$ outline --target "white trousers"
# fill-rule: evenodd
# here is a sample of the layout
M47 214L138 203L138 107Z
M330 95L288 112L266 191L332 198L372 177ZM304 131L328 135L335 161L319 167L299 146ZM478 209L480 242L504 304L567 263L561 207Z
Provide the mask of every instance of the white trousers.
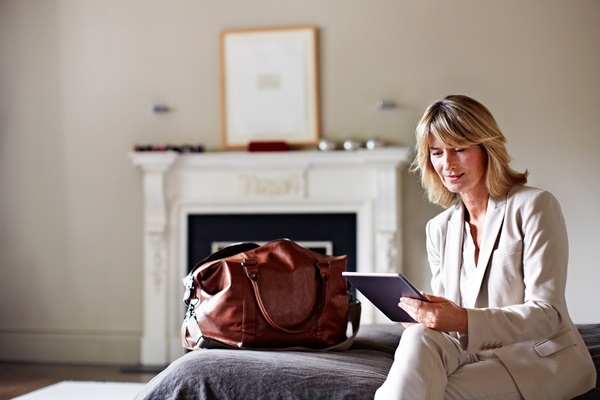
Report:
M412 400L459 399L522 399L515 382L500 360L491 351L489 357L466 353L460 346L458 340L451 336L425 327L420 324L414 324L404 331L395 354L395 359L385 382L377 391L375 396L376 400L408 399Z

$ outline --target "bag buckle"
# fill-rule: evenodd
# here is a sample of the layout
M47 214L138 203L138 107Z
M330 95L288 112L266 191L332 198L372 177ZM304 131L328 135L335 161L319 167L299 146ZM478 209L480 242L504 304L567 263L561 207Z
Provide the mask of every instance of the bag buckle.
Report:
M190 300L192 293L193 288L194 290L194 278L192 274L189 274L184 280L184 286L186 290L185 290L183 298L183 301L185 305L189 305L190 304Z
M185 319L186 321L192 319L192 318L196 319L195 309L200 302L199 298L195 298L191 301L188 301L188 312Z
M247 277L253 281L257 282L259 277L258 264L259 263L255 260L251 259L244 259L241 264L244 269L247 276Z
M205 348L209 344L209 340L203 336L200 336L196 342L196 346L200 348Z
M319 273L322 279L326 282L329 280L330 271L331 263L329 262L322 262L316 261L315 264L319 270Z

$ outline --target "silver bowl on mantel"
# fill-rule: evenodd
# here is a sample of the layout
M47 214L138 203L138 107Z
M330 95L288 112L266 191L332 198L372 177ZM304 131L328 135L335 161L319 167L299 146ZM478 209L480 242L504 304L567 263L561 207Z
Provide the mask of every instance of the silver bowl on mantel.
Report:
M365 147L370 150L372 150L380 148L385 146L385 144L382 140L375 138L369 140L365 143Z
M344 150L348 151L352 151L360 149L362 147L362 143L360 141L352 139L348 139L343 142L343 146Z
M333 151L337 149L337 145L334 141L326 139L321 139L318 145L318 149L322 151Z

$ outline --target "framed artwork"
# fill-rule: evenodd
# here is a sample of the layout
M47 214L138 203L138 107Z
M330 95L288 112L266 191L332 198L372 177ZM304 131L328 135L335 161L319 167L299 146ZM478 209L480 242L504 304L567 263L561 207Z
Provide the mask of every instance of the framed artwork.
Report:
M314 26L300 27L242 30L229 30L221 33L221 63L222 143L224 148L244 148L251 142L282 141L290 145L308 145L317 143L320 136L317 59L317 31Z

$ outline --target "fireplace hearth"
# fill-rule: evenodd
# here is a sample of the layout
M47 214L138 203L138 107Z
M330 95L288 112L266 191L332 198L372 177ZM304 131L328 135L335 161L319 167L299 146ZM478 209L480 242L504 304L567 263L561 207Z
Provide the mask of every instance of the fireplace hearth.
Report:
M144 323L141 341L141 364L147 366L167 364L183 354L180 342L179 330L184 311L181 300L183 291L181 281L193 264L211 252L214 243L225 244L234 241L267 241L284 237L300 242L329 242L334 255L349 254L349 270L369 272L402 271L401 170L408 162L410 148L384 148L373 150L328 152L306 151L271 153L232 152L185 154L173 152L130 152L131 162L142 170L144 213ZM370 303L363 299L363 323L386 322L387 318L377 311Z

